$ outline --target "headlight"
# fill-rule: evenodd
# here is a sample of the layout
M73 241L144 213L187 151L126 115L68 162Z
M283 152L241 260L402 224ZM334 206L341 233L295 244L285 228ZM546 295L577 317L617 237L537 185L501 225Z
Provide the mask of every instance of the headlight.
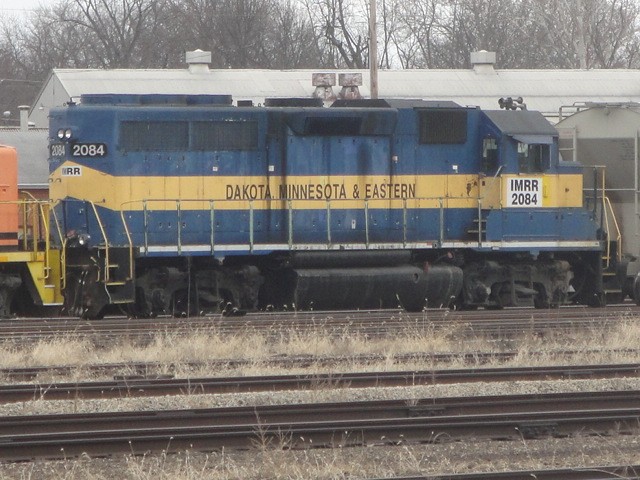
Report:
M81 246L83 246L87 244L90 238L90 236L85 234L80 234L78 237L78 244Z
M68 140L72 138L73 133L71 129L67 128L68 129L59 129L57 132L57 137L62 140L64 139Z

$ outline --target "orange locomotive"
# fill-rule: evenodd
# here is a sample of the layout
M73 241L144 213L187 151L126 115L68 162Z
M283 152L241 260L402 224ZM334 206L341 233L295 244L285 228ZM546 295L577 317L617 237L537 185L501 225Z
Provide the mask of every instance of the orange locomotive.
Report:
M0 146L0 247L18 246L18 216L19 206L17 202L18 198L17 179L17 154L15 148L4 146Z
M29 314L39 307L58 306L62 304L61 288L64 281L59 250L50 248L49 215L49 203L31 198L19 199L17 173L17 154L15 148L0 145L0 317L5 317L13 313Z

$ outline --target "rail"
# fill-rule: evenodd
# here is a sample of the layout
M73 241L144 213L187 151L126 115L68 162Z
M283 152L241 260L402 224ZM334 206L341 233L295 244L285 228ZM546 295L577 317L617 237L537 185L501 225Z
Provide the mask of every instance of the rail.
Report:
M445 224L446 209L453 204L467 204L468 200L478 201L478 197L433 197L381 199L343 199L297 200L282 198L237 200L217 199L170 199L150 198L126 202L120 205L120 214L129 244L133 246L133 234L129 222L134 212L140 212L142 220L142 230L136 233L141 236L144 252L149 252L151 232L153 232L152 219L153 214L173 212L175 221L175 230L172 237L179 256L189 244L185 242L186 212L192 211L207 212L203 216L208 217L209 251L214 252L219 228L216 223L220 212L232 210L231 204L242 205L232 208L247 212L247 222L245 228L248 249L252 252L259 244L257 237L257 212L263 209L267 210L274 204L283 205L277 211L282 213L282 218L287 230L283 238L289 249L293 251L300 242L296 242L295 215L306 210L324 211L326 218L321 221L325 229L323 238L318 243L331 248L335 244L337 230L333 225L332 219L338 211L348 210L364 212L364 219L352 219L352 229L358 232L360 240L366 249L373 248L371 210L378 208L387 210L391 207L401 210L401 220L396 223L387 218L391 230L401 231L396 242L405 246L409 243L411 228L411 209L430 209L437 210L437 231L431 243L444 243L447 238ZM162 223L163 233L168 234L172 228L166 216ZM356 223L362 221L363 227L356 229ZM313 202L317 207L309 208L309 202ZM302 209L298 207L302 201L306 204Z
M615 242L617 243L616 260L621 261L623 252L622 245L623 241L622 232L610 199L607 192L615 192L626 191L626 189L606 189L606 166L600 165L586 167L593 171L593 186L584 188L585 197L589 200L586 196L588 192L592 192L590 196L593 200L593 209L595 214L599 204L601 210L600 221L602 230L606 233L605 250L603 257L604 267L607 268L611 265L611 255L612 243L611 238L615 238Z
M21 251L36 254L43 253L48 270L49 260L49 253L51 246L50 226L48 221L51 206L48 200L39 200L28 192L23 192L26 198L18 200L0 202L0 205L11 205L15 206L15 212L22 223L17 225L17 232L18 236L17 245Z
M477 212L478 230L478 244L481 248L483 241L483 223L484 221L483 210L491 209L495 207L499 209L503 209L503 185L502 178L500 175L504 166L500 166L493 176L481 178L480 182L491 182L480 193L478 200Z
M1 460L32 460L39 457L62 459L84 455L92 456L116 453L143 454L150 452L171 452L185 450L209 451L213 450L262 448L266 445L296 449L325 447L338 448L384 444L388 446L423 443L439 443L443 437L451 441L473 438L486 440L517 441L554 437L565 438L576 434L605 435L614 431L621 436L635 434L640 413L637 403L638 392L612 391L561 394L459 397L322 403L291 405L249 406L185 410L139 412L62 414L55 416L27 416L3 418L0 428L0 456ZM121 395L146 394L145 382L119 382L111 389ZM45 392L50 395L55 385ZM40 386L34 395L39 398ZM197 384L188 386L191 391Z
M0 404L17 403L37 399L41 401L118 398L125 396L146 397L177 395L196 391L200 394L249 393L317 389L319 385L330 385L334 388L354 389L369 388L413 387L423 385L442 385L464 383L486 383L523 381L631 378L638 378L640 368L639 364L612 364L608 365L571 365L520 367L480 367L453 369L447 368L439 369L384 371L359 371L336 373L305 373L293 374L219 377L155 378L120 378L102 381L73 381L57 383L12 384L0 385ZM637 400L637 393L627 393L636 409L640 410ZM611 392L602 392L601 395L607 395Z
M617 247L616 254L617 261L620 262L622 258L622 237L621 230L611 204L609 197L603 197L605 206L604 209L607 226L608 224L608 216L607 211L610 212L612 221L615 228L616 236ZM606 251L606 267L609 267L611 258L611 242L607 242Z
M129 278L132 279L134 278L134 253L133 242L130 231L126 222L123 210L120 213L125 233L129 246Z
M104 226L98 212L97 207L93 201L87 201L91 206L104 242L105 255L104 282L108 283L110 279L110 271L109 264L110 266L109 255L109 243Z
M55 208L50 208L49 211L53 218L60 241L61 248L60 249L60 286L63 291L66 286L66 252L67 238L63 235L61 227L61 223L56 212Z
M111 272L110 251L111 247L105 226L99 213L96 203L92 201L86 200L85 202L90 205L92 211L104 243L104 266L105 264L103 279L105 283L109 283L111 279ZM124 232L127 238L129 255L129 278L133 278L134 274L134 250L132 237L123 212L121 210L120 215L123 224ZM65 241L63 245L67 245Z

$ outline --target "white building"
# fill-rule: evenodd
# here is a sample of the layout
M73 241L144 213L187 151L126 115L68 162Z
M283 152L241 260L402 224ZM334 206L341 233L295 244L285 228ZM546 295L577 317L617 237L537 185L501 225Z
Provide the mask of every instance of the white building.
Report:
M473 68L462 70L380 70L378 78L379 98L406 98L432 100L450 100L462 105L472 105L487 109L498 109L498 99L502 97L522 97L528 109L540 111L552 120L556 118L560 107L585 102L598 102L615 103L640 102L640 70L499 70L494 68L496 56L494 52L474 52L471 57ZM46 127L49 109L54 106L60 106L72 99L76 100L84 93L105 94L127 93L132 94L154 93L189 94L231 94L235 100L250 100L259 105L268 97L311 97L316 89L312 82L313 73L361 73L363 82L359 89L362 97L369 97L369 73L365 70L270 70L258 69L242 70L230 69L218 70L209 68L210 52L187 52L187 69L151 70L54 69L43 85L31 109L29 120L39 127ZM340 94L340 86L332 86L334 94Z

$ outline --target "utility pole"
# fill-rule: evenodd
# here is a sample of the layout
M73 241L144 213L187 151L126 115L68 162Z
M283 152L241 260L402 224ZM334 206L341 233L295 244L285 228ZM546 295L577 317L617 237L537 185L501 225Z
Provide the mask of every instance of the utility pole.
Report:
M369 31L370 35L369 50L370 89L371 99L378 99L378 79L377 38L376 27L377 29L376 20L376 0L370 0L370 16Z

